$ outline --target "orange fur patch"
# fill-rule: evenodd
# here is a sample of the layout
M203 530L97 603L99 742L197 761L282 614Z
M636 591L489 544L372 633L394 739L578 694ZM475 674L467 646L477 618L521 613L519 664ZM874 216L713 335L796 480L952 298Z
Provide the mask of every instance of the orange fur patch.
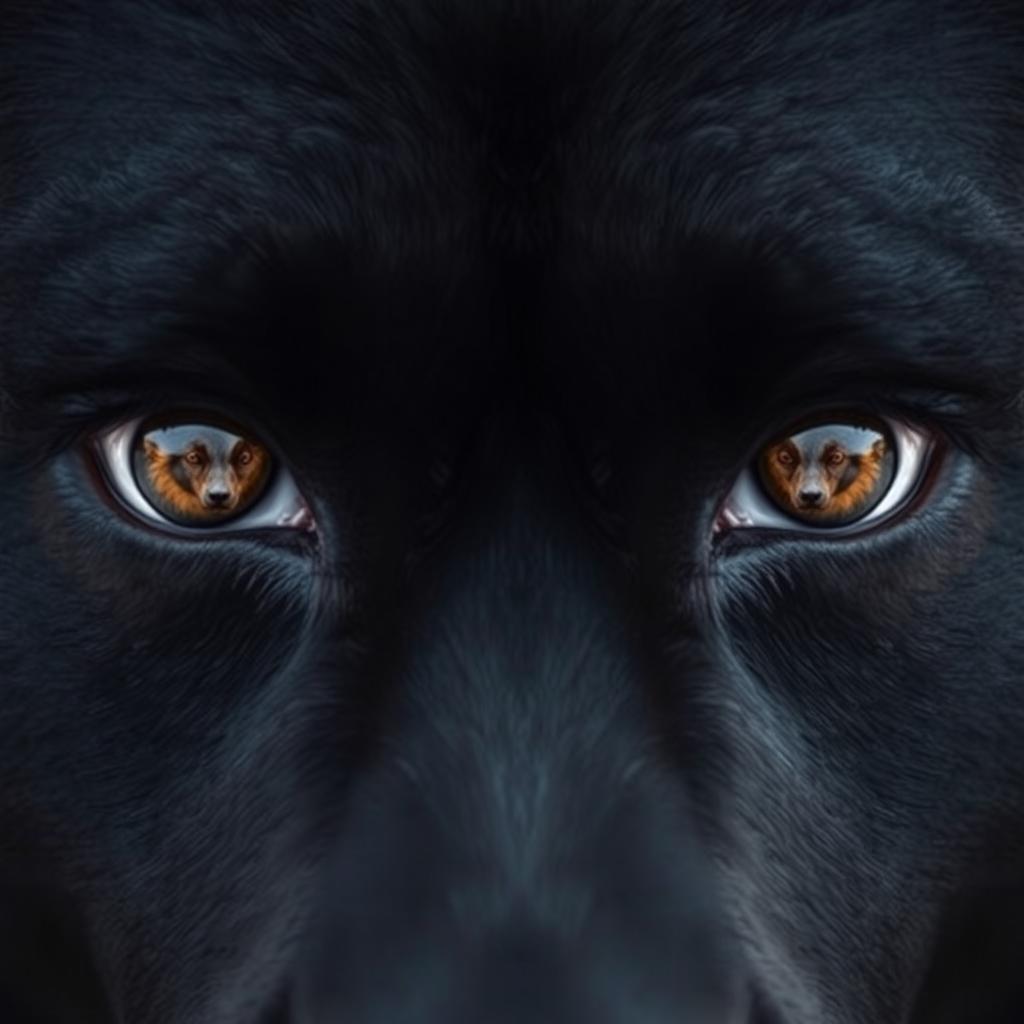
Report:
M156 495L172 510L183 517L201 519L209 516L209 511L203 506L199 497L189 488L184 487L172 472L172 466L175 456L150 442L146 442L146 450L148 473L148 480Z
M876 440L869 451L857 456L857 475L846 488L835 493L824 511L831 515L843 516L850 514L870 497L876 486L881 473L882 460L885 453L885 442Z

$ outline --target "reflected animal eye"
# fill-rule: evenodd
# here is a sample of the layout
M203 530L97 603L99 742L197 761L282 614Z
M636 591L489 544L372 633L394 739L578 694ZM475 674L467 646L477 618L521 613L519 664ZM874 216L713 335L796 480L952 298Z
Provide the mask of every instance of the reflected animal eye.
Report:
M97 435L93 443L110 490L131 511L148 522L178 534L274 527L309 530L314 527L310 511L286 468L278 464L266 444L246 428L211 415L174 413L134 420Z
M803 423L774 437L759 450L754 465L742 473L715 520L715 533L738 528L762 527L779 530L794 530L804 526L839 536L855 532L879 521L903 505L919 485L932 446L930 437L904 423L870 417L838 415Z

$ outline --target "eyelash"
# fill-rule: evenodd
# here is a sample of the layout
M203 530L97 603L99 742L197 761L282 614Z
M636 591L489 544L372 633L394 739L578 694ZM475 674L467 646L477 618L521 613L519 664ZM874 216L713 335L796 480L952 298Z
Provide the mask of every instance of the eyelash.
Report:
M99 432L92 437L91 448L110 492L131 515L167 533L182 537L207 539L227 533L271 529L288 529L312 532L316 527L310 510L287 467L278 465L265 491L251 510L216 526L190 527L174 522L160 513L144 495L132 467L133 452L144 417L135 418Z
M891 417L882 417L895 442L896 470L887 490L875 506L859 519L842 526L816 527L788 515L769 497L759 480L753 464L746 466L734 483L714 519L713 532L716 539L738 530L761 530L776 533L795 533L822 539L844 538L862 533L894 518L908 503L918 491L935 454L936 442L930 433L921 428Z

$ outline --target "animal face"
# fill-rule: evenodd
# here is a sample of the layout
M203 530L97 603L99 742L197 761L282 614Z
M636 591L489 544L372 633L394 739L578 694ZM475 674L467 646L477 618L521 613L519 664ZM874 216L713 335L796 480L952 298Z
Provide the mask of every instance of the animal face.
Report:
M784 508L803 518L830 524L838 524L859 517L883 496L890 486L892 473L891 460L886 459L888 447L885 438L866 428L825 426L802 431L766 447L760 458L761 473L767 488Z
M1024 947L1024 548L1023 21L1014 4L904 0L851 4L406 0L224 4L197 0L0 4L0 1021L100 1024L1005 1024L1024 1019L1018 952Z
M258 495L269 473L269 455L262 445L228 431L209 426L184 425L145 433L142 437L142 451L139 463L140 482L152 501L173 517L187 523L200 524L228 517L249 505Z

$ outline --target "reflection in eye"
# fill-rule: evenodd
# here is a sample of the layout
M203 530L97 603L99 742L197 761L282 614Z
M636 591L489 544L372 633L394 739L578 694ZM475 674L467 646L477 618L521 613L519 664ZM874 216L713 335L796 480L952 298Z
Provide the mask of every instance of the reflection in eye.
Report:
M852 424L830 423L803 430L766 446L759 455L758 466L761 481L770 496L782 510L800 520L819 526L839 526L852 522L868 512L880 501L891 485L895 468L893 445L881 428Z
M192 413L132 420L94 436L94 447L111 492L137 516L170 532L189 534L272 528L287 528L305 531L315 530L312 514L285 465L277 465L268 447L251 432L215 417Z
M133 455L133 467L140 489L157 510L180 524L193 526L217 523L240 514L253 505L265 488L272 466L270 454L260 442L209 424L189 423L141 432Z
M840 413L812 424L806 421L763 446L752 465L740 473L714 519L714 534L749 528L792 531L804 526L835 536L855 534L885 519L904 505L920 484L935 447L933 436L901 420Z

